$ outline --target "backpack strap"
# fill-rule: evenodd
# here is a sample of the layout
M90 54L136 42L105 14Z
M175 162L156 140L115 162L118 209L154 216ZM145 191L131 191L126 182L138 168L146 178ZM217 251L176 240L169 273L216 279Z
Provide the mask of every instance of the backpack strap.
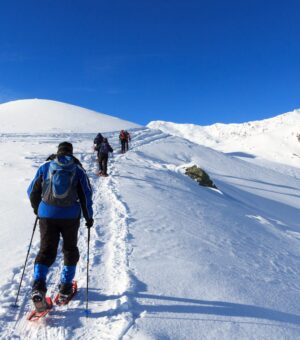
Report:
M53 160L58 156L56 154L52 154L49 156L48 157L46 160L47 161Z

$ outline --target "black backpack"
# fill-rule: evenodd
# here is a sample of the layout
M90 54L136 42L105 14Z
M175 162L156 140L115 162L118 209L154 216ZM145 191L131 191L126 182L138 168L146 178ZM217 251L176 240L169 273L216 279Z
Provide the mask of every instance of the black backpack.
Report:
M110 148L108 143L104 143L104 141L99 147L99 154L108 154L110 152Z
M94 144L98 145L97 146L101 144L103 141L103 137L101 133L98 133L94 140Z

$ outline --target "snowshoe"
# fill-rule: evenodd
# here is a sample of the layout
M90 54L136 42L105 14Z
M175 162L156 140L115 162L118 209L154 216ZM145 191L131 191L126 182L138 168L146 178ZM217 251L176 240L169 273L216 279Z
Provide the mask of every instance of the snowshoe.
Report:
M97 176L102 177L103 176L103 172L101 171L100 171L96 173Z
M52 309L53 305L52 301L50 297L46 297L44 291L40 291L36 290L32 292L32 300L35 310L32 311L27 318L30 321L35 321L46 315Z
M35 311L39 313L51 308L52 307L51 303L49 304L45 295L45 292L41 291L33 291L32 294L32 301L34 305L35 309Z
M59 292L56 296L54 300L54 303L59 306L68 304L69 302L77 292L77 282L75 281L71 282L73 283L67 284L61 284L59 288Z

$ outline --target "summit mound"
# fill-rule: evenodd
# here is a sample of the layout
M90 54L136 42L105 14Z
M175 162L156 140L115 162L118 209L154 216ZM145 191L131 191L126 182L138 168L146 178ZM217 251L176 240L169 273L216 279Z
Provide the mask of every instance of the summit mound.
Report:
M31 99L8 102L0 105L0 116L1 122L0 129L0 133L49 133L58 132L91 133L116 131L122 129L138 128L139 125L111 116L77 106L52 100Z

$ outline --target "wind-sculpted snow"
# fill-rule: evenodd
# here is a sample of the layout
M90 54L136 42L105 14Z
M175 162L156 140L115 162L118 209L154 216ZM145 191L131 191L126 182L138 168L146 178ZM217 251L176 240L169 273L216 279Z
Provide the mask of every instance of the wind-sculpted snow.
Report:
M119 153L118 133L106 133L116 152L109 162L109 178L96 177L97 163L92 148L93 134L7 134L0 142L0 175L4 180L0 182L0 191L6 193L0 202L2 216L0 246L0 305L0 334L3 339L239 339L296 339L300 337L299 284L300 232L300 179L240 159L156 130L141 128L132 131L130 151L123 155ZM86 264L87 256L87 230L82 221L79 238L80 258L76 275L80 292L69 305L52 310L46 318L32 325L25 318L31 307L29 299L34 258L39 248L37 230L20 294L19 309L9 307L14 301L33 225L34 219L26 194L26 189L37 168L62 140L73 141L75 154L83 164L91 180L94 192L95 227L91 229L89 317L85 315ZM200 187L183 173L186 167L195 164L202 168L212 177L219 190ZM50 271L47 291L53 296L57 290L62 262L61 253Z
M187 139L198 144L204 145L243 159L253 163L260 163L264 166L268 166L279 169L278 163L282 163L294 167L300 168L300 145L298 137L300 133L299 124L300 126L300 109L271 118L259 121L254 121L241 124L214 124L210 126L202 126L191 124L178 124L170 122L156 121L149 123L148 127L155 129L159 129L167 133ZM267 164L261 160L267 160L276 164Z

